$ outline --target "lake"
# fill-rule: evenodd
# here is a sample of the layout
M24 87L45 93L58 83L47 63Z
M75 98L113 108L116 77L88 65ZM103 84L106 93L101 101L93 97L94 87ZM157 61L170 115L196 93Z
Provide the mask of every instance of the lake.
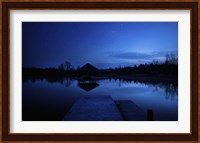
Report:
M110 96L114 101L121 100L129 100L136 104L139 108L145 112L150 109L154 111L154 121L178 121L178 87L174 84L170 82L168 83L140 82L132 80L124 80L111 78L109 79L104 79L97 81L91 86L85 86L80 84L77 80L73 79L66 79L59 81L51 81L46 79L34 80L29 80L23 81L22 86L22 121L62 121L64 117L68 112L75 102L79 99L83 97L91 97Z

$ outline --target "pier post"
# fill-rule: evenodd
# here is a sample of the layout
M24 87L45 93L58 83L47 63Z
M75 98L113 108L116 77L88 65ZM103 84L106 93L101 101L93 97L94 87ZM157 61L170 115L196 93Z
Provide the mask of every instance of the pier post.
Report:
M154 119L154 111L152 109L148 109L147 112L147 121L153 121Z

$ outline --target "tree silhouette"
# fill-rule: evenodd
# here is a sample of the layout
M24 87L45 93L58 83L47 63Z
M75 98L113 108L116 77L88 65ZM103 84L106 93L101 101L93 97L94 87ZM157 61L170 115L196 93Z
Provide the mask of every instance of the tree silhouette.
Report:
M178 58L173 54L168 54L166 55L165 64L178 64Z
M71 63L67 61L65 61L65 62L59 65L58 68L59 70L63 70L67 71L72 70L74 69Z
M64 65L62 64L61 63L58 67L59 70L64 70Z
M64 63L64 69L68 71L68 70L72 70L73 68L72 64L70 62L66 61Z

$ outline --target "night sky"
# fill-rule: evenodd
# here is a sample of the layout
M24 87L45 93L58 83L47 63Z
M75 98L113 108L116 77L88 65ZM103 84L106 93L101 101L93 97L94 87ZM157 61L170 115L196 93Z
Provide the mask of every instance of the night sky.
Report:
M173 53L177 56L178 52L178 22L22 22L22 63L23 67L39 67L43 68L52 67L56 67L66 61L70 62L75 67L82 66L86 63L90 63L98 68L104 68L124 66L133 66L138 64L151 62L154 58L162 62L165 58L165 55Z

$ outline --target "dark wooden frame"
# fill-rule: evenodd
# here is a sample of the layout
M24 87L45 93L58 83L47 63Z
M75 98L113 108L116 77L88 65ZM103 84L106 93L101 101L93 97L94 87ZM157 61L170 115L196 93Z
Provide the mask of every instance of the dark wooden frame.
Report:
M2 2L2 139L5 141L193 141L198 140L198 3L196 2L137 2ZM161 133L136 133L138 134L130 133L126 134L118 133L106 134L108 133L92 133L88 134L80 133L76 134L68 133L51 133L47 134L43 133L39 134L19 133L9 133L10 126L9 121L9 110L10 76L9 78L10 71L9 67L10 65L9 32L9 9L122 9L120 10L129 9L136 9L145 10L150 9L154 10L159 9L179 10L183 9L187 9L191 11L191 49L190 47L191 55L191 59L190 61L191 65L190 69L191 73L190 79L191 81L191 116L190 114L191 122L191 133L171 133L167 134Z

